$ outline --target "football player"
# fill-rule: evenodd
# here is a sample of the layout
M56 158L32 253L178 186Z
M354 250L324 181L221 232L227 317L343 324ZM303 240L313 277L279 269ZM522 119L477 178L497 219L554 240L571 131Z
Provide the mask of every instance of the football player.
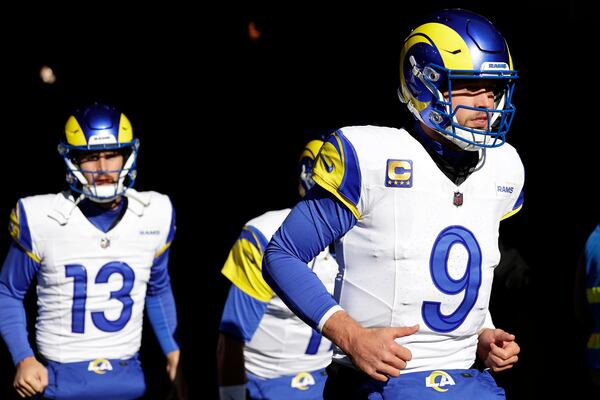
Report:
M262 399L322 399L326 374L324 368L331 362L332 346L330 342L296 316L271 289L262 278L261 268L264 250L272 235L287 216L290 208L268 212L247 222L240 236L231 250L223 268L222 272L232 283L222 316L218 348L218 368L221 400ZM308 264L307 272L314 275L323 282L327 290L331 293L338 265L327 249L315 256ZM323 141L313 140L307 144L300 158L300 174L299 191L302 196L314 185L311 175L314 160Z
M179 348L173 336L177 325L175 307L168 271L169 248L175 234L175 213L168 196L155 192L138 192L133 189L139 143L126 116L111 106L96 103L77 110L68 119L59 151L66 164L69 190L56 194L39 195L19 199L10 217L10 233L13 239L0 274L0 332L10 351L16 368L14 387L22 398L40 394L48 398L69 399L134 399L144 395L145 383L138 355L141 342L143 314L145 309L167 359L167 371L173 380L179 357ZM37 279L38 314L35 329L39 357L35 356L28 340L23 298L33 279Z
M521 209L524 169L516 150L504 141L515 111L511 101L516 75L505 39L485 17L465 10L444 10L427 17L405 39L400 58L400 98L417 120L409 130L374 126L345 127L332 134L324 144L315 163L313 178L318 186L296 206L274 236L265 253L263 271L266 281L296 314L338 345L325 390L326 398L363 399L420 399L425 398L472 399L504 398L504 392L489 373L472 369L477 353L488 368L497 371L510 368L517 361L519 349L514 336L493 326L488 310L494 268L499 263L498 236L499 222ZM318 280L306 271L305 263L337 239L336 251L342 275L337 280L333 299Z

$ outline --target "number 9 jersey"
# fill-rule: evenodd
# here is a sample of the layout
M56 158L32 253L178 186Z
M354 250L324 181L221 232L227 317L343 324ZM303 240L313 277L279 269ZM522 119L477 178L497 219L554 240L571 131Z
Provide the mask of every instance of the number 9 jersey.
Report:
M123 199L127 208L116 225L105 233L87 219L68 192L52 195L41 195L20 199L11 216L10 229L13 239L39 266L37 277L38 316L36 325L38 350L47 359L61 363L83 361L102 357L108 359L124 359L133 357L140 349L144 304L147 289L155 259L168 249L174 235L173 208L167 196L154 192L138 192L130 188Z
M343 278L336 281L335 296L340 305L356 320L366 327L410 326L420 323L420 329L416 334L398 339L398 343L406 346L413 354L405 372L431 370L442 367L448 369L466 369L471 367L475 357L478 333L483 326L487 315L494 269L499 262L498 233L500 221L518 211L521 206L524 175L522 163L514 148L507 144L497 148L482 150L479 164L466 180L458 187L442 172L422 145L405 130L368 126L344 128L332 134L322 148L315 162L313 177L315 182L333 195L353 213L358 222L340 239L341 246L336 248Z

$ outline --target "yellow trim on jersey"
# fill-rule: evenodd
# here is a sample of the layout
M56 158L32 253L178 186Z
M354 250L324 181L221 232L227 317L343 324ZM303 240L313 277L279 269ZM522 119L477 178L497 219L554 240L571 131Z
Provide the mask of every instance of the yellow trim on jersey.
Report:
M35 255L32 251L27 250L24 246L22 246L20 242L17 241L16 243L20 246L27 255L33 260L38 263L41 263L41 259Z
M155 254L155 258L157 258L163 254L171 245L172 241L171 241L162 246L160 250Z
M87 142L84 133L75 117L71 116L68 120L65 126L65 132L67 144L74 146L83 146L87 145Z
M333 136L338 143L341 154L340 155L334 145L329 142L324 143L315 162L313 169L313 180L321 187L329 192L342 202L354 215L358 219L360 219L360 214L355 204L349 200L338 190L344 178L345 170L345 162L341 140L335 133Z
M221 272L234 284L245 293L260 301L267 302L273 297L273 291L265 281L262 275L262 264L263 254L256 246L246 239L238 239L230 252Z
M590 337L587 344L587 348L590 349L600 349L600 333L593 333Z
M31 249L27 249L24 245L21 244L20 237L20 221L19 208L18 203L12 211L11 211L9 223L9 230L10 234L13 239L29 257L35 261L35 262L40 263L41 259L32 252Z
M591 288L588 288L586 291L588 303L592 304L599 303L600 303L600 287L595 287Z
M123 114L121 114L119 125L118 143L127 143L132 141L133 137L132 127L130 122L127 117Z
M9 222L9 231L11 236L14 240L18 242L19 241L20 233L20 223L19 210L18 203L13 210L11 212Z
M522 206L521 204L519 207L511 211L503 216L500 220L501 221L506 219L512 216L521 210Z

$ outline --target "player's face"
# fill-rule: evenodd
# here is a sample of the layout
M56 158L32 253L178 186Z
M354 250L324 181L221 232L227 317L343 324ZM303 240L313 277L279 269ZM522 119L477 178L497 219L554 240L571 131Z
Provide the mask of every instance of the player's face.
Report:
M123 166L124 160L123 156L120 152L113 150L108 150L106 151L97 151L83 154L78 157L79 166L89 184L101 185L117 183L118 179L119 171Z
M492 80L459 80L452 83L452 109L454 110L458 105L490 109L494 108L494 93L495 85ZM474 110L459 108L455 116L458 123L463 126L470 128L483 130L488 129L488 119L491 118L492 114ZM444 95L448 95L447 91Z

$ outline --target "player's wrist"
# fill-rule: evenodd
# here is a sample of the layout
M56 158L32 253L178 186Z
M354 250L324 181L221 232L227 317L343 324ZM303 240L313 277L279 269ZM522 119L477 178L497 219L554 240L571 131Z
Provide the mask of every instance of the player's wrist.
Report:
M246 384L241 384L237 385L219 386L219 394L220 400L246 400Z

